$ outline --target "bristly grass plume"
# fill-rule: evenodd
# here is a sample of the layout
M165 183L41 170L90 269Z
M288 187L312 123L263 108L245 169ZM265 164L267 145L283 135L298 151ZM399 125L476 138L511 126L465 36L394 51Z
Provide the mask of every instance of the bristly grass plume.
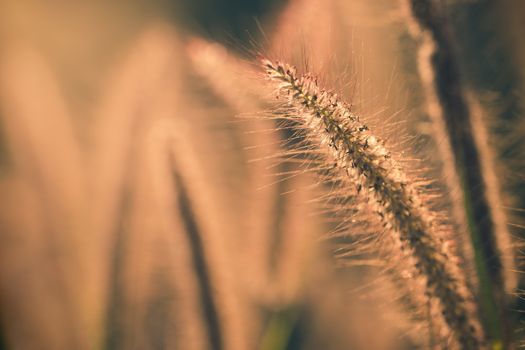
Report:
M479 349L484 347L484 339L469 289L459 268L457 259L447 245L442 227L436 219L424 197L421 190L401 168L400 163L383 144L355 114L350 111L350 107L334 94L319 87L316 78L310 75L299 76L294 68L285 64L262 59L262 64L266 71L267 78L274 84L279 98L285 101L285 109L273 111L282 118L291 120L299 126L311 142L312 147L324 152L332 164L334 170L346 179L343 186L348 186L349 193L355 190L357 194L377 214L383 227L397 244L399 255L408 255L413 269L424 282L425 293L431 302L438 305L434 318L442 318L454 343L463 349Z

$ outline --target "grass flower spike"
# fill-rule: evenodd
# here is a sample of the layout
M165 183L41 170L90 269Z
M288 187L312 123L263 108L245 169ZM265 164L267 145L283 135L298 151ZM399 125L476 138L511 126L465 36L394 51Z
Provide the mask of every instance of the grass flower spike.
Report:
M483 340L470 293L457 265L457 260L445 243L441 229L420 194L421 190L412 184L409 177L380 141L358 117L350 111L350 107L338 99L337 95L321 89L318 85L316 79L310 75L298 76L295 69L285 64L264 59L262 63L269 79L277 84L278 95L286 101L287 116L301 125L309 135L321 142L314 147L325 148L337 171L345 176L348 184L354 183L358 191L367 201L369 206L377 213L384 228L399 247L401 254L408 254L415 270L424 281L425 294L434 303L438 305L439 313L433 317L442 317L456 343L463 349L483 349Z

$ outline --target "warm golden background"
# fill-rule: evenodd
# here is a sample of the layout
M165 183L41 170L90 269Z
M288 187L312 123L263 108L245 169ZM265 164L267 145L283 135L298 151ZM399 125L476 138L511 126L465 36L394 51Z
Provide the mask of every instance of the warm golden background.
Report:
M418 333L391 303L393 286L373 273L374 267L342 267L346 260L333 260L334 247L326 237L329 225L314 203L319 194L311 175L283 176L293 165L277 162L279 134L270 130L276 126L254 115L267 107L260 96L266 94L264 80L249 62L257 52L269 53L321 74L323 81L336 87L359 113L374 117L378 127L401 122L405 133L417 135L417 157L424 157L438 174L440 167L435 150L440 141L432 138L417 74L416 47L403 1L381 0L182 0L128 1L0 0L0 349L188 349L192 350L393 349L427 348ZM463 78L480 105L489 129L488 143L493 147L506 224L518 243L523 235L519 208L525 208L525 121L524 117L525 3L519 0L447 1L460 54ZM524 309L517 300L514 309Z

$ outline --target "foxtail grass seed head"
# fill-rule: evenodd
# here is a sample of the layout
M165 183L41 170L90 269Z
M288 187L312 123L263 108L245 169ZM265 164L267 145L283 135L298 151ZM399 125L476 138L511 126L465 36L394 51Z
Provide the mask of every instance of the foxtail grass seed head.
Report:
M441 317L448 326L449 332L462 349L479 349L484 347L480 327L467 285L457 265L457 260L449 250L442 236L439 225L435 222L420 193L420 189L412 185L409 178L383 144L355 114L351 112L349 105L343 102L333 93L320 88L315 77L308 75L299 76L295 68L282 63L263 59L262 64L270 81L275 82L278 96L285 101L287 110L286 114L300 124L312 138L321 142L317 147L326 147L340 173L344 174L351 183L355 183L358 192L368 200L369 204L378 215L385 229L399 244L400 248L412 256L415 269L425 282L425 291L428 297L438 303Z

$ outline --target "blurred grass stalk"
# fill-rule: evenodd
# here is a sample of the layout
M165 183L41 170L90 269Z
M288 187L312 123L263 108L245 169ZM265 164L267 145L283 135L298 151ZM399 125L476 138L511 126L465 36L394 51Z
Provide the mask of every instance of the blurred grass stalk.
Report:
M441 2L430 0L408 0L413 17L421 29L421 45L419 61L421 77L424 85L432 84L432 88L426 88L429 112L433 119L436 128L444 127L447 138L445 142L449 144L452 154L443 155L444 162L453 160L455 167L448 165L448 169L456 169L463 195L463 203L465 208L477 272L479 295L485 328L493 349L510 347L512 333L509 323L506 295L508 290L512 290L515 284L513 275L515 270L510 237L506 229L505 221L499 201L491 197L491 191L499 191L499 186L496 177L489 174L493 169L486 164L491 164L490 153L483 150L481 131L483 128L481 118L474 118L475 111L465 94L465 88L462 78L455 45L445 7Z

